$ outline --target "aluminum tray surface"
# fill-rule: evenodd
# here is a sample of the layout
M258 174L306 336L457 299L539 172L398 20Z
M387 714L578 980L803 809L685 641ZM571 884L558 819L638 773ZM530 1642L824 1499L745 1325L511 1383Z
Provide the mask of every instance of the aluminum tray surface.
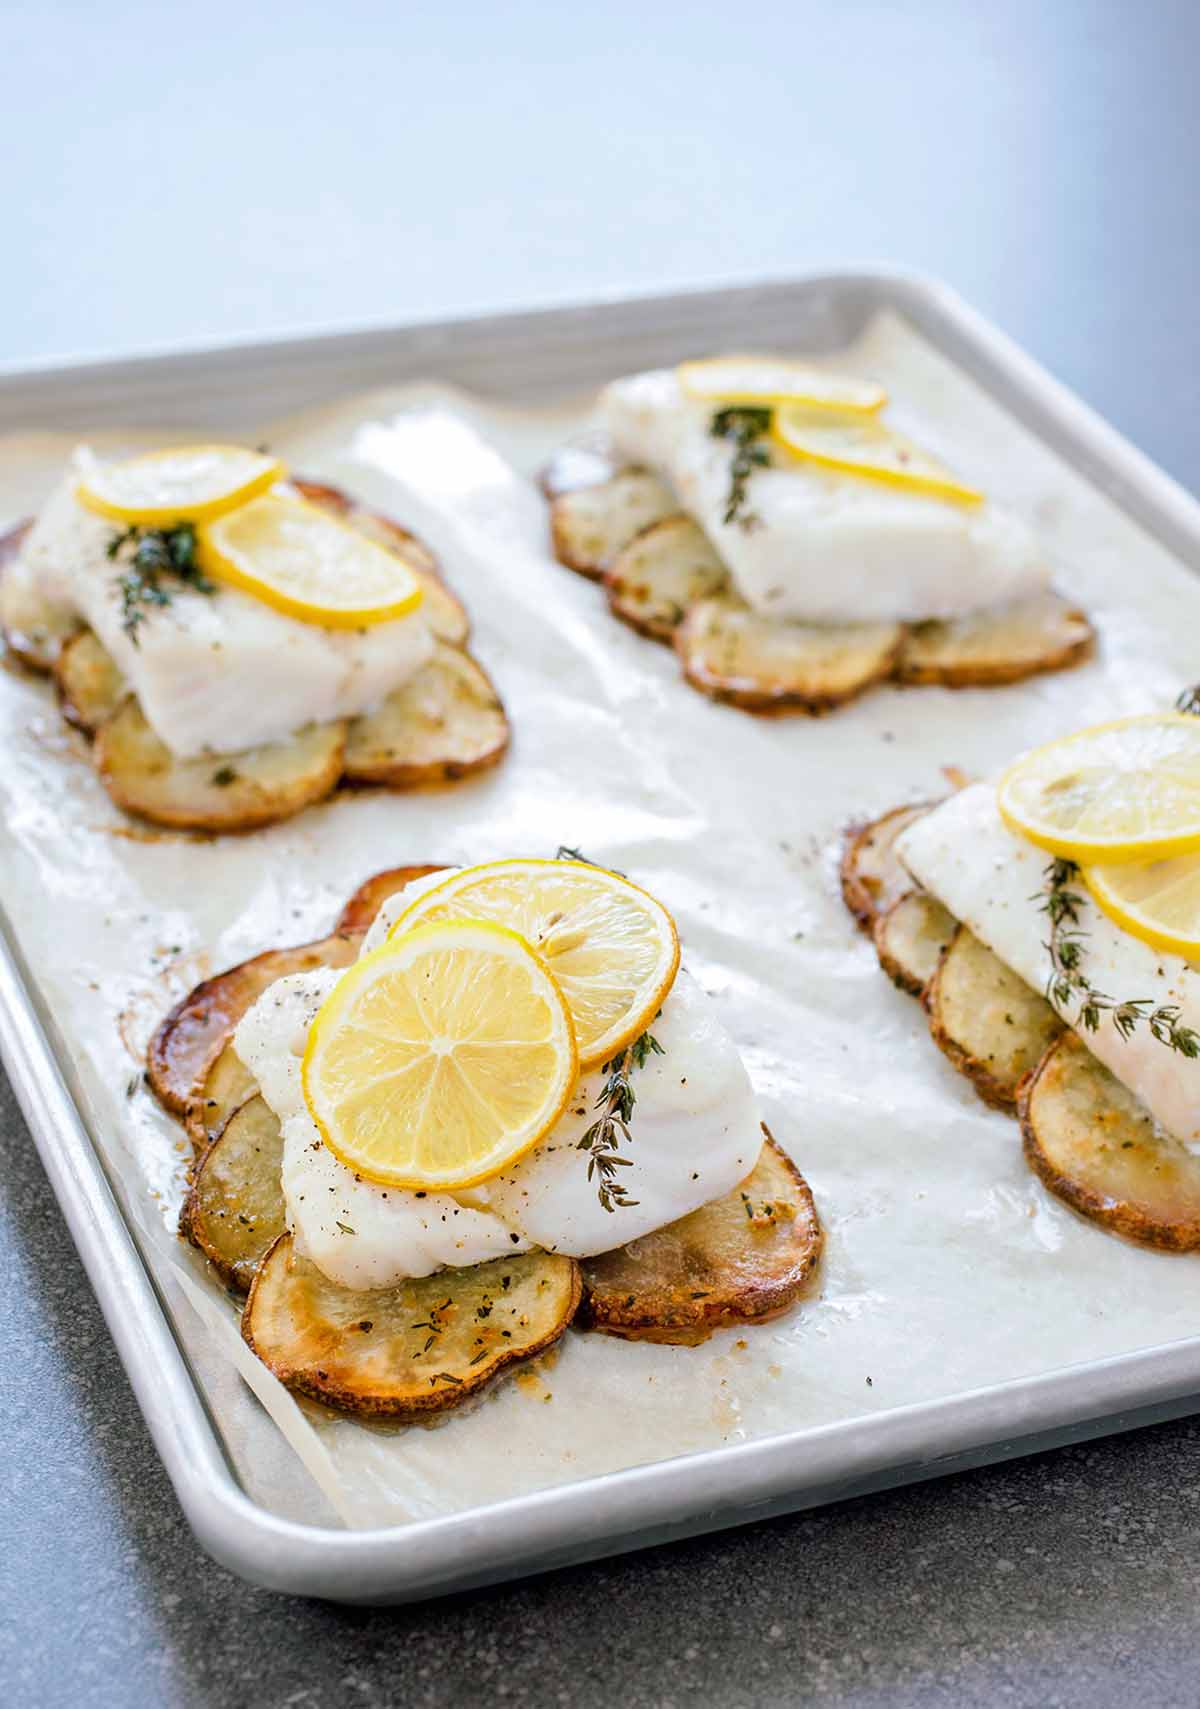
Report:
M199 1371L184 1350L89 1126L89 1096L72 1067L70 1045L40 999L9 921L0 952L0 1042L10 1076L160 1453L202 1545L222 1562L264 1586L351 1601L406 1600L710 1529L1190 1410L1200 1389L1200 1340L1185 1338L925 1402L666 1459L403 1526L357 1529L297 1522L248 1499L211 1415L211 1371ZM825 353L850 344L881 310L898 314L1060 459L1116 502L1145 532L1194 571L1200 564L1200 511L1183 492L946 290L918 279L883 273L853 273L667 297L147 357L125 362L13 369L0 373L4 421L14 429L88 431L129 424L177 429L199 419L238 425L322 405L365 389L435 378L507 407L535 409L581 395L613 375L709 349L756 344Z

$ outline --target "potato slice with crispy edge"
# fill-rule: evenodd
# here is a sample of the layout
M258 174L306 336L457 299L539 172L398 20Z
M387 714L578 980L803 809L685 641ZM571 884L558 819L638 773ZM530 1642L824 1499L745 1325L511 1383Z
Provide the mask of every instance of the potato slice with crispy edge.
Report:
M876 919L904 895L916 887L914 879L901 864L894 851L894 843L909 824L932 809L936 802L928 801L898 807L865 824L852 825L847 832L840 867L840 885L846 906L864 930L871 931Z
M1049 592L996 610L969 613L957 619L913 624L908 627L896 669L897 680L906 684L939 684L947 687L996 686L1018 681L1032 675L1064 669L1082 661L1094 649L1095 631L1084 613L1056 594Z
M91 735L115 712L131 692L117 665L91 629L83 629L67 640L60 649L53 666L62 712L67 721Z
M269 986L284 975L324 967L347 967L357 955L361 938L357 934L337 934L294 948L269 950L244 961L201 983L174 1005L154 1033L147 1051L147 1077L151 1090L167 1111L184 1119L203 1093L208 1076L243 1015Z
M754 1170L739 1188L671 1224L615 1250L582 1261L584 1291L577 1326L628 1339L696 1346L719 1329L764 1321L787 1312L812 1280L824 1241L812 1195L803 1177L764 1127L765 1142Z
M504 1370L544 1352L559 1340L578 1308L582 1285L575 1260L539 1251L409 1280L383 1290L351 1291L332 1282L310 1261L295 1252L289 1234L273 1245L256 1272L243 1315L242 1334L253 1351L285 1386L348 1412L415 1423L459 1406L493 1382Z
M348 784L414 788L455 780L495 765L507 749L510 733L504 708L488 676L473 658L461 651L438 642L433 658L409 681L393 692L376 711L351 721L344 759L344 779Z
M625 467L603 484L579 485L558 494L550 502L550 526L554 553L559 562L591 579L600 580L610 562L641 530L679 511L679 506L669 488L658 476L637 467Z
M335 932L365 932L373 922L382 904L392 896L400 892L410 883L445 869L444 864L435 864L403 866L384 870L373 875L363 882L350 897L338 918L334 928Z
M675 632L675 643L687 681L711 698L752 711L822 713L844 703L891 676L904 638L900 624L805 625L761 617L731 594L703 599L693 605Z
M959 924L937 899L924 890L914 889L896 899L874 922L873 937L880 965L900 990L919 997L937 970L942 954L954 936Z
M33 525L32 519L26 519L0 534L0 635L7 650L26 667L38 673L46 673L52 670L61 646L81 628L77 618L66 617L45 604L33 589L20 588L6 570L18 558L24 539Z
M1018 1104L1026 1161L1049 1191L1089 1219L1138 1243L1178 1252L1200 1249L1200 1158L1157 1126L1139 1099L1102 1065L1075 1034L1067 1030L1045 1053L1021 1089Z
M189 1106L183 1121L197 1152L201 1152L216 1138L235 1111L254 1096L258 1089L256 1080L237 1054L231 1042L226 1042L209 1070L200 1093Z
M229 1286L245 1293L263 1256L286 1229L285 1202L281 1184L283 1137L279 1121L260 1096L254 1096L237 1108L199 1160L180 1218L180 1233L208 1257Z
M1062 1031L1065 1024L1048 1003L964 926L959 925L924 994L933 1039L954 1065L970 1079L980 1097L989 1105L1012 1114L1016 1109L1018 1086Z
M311 726L280 742L228 755L176 758L156 735L135 699L129 699L96 731L94 757L101 779L114 802L127 812L167 828L227 833L253 830L287 818L331 794L341 777L348 725L342 722Z
M615 556L603 577L609 605L614 615L648 638L669 642L691 606L699 600L722 591L728 583L728 573L702 530L689 516L678 514L663 519L642 530Z
M309 501L342 518L349 525L403 559L421 583L424 594L422 613L435 638L456 646L464 646L469 636L470 622L465 609L443 577L438 559L419 537L383 513L359 504L341 489L326 483L292 477L291 484Z

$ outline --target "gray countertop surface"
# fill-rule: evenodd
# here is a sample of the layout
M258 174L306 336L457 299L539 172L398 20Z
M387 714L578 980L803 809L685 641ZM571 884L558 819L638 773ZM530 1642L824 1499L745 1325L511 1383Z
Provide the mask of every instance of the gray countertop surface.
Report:
M5 12L0 157L6 161L0 360L126 351L218 337L547 301L879 259L943 275L1193 490L1200 484L1196 81L1200 10L1183 0L1005 0L1004 4L714 3L505 4L211 4L186 12L124 0ZM1199 1424L1187 1421L417 1609L360 1613L249 1590L199 1553L162 1472L18 1112L0 1080L0 1332L7 1357L0 1506L0 1666L8 1705L439 1705L494 1698L541 1705L1010 1704L1037 1706L1200 1703Z

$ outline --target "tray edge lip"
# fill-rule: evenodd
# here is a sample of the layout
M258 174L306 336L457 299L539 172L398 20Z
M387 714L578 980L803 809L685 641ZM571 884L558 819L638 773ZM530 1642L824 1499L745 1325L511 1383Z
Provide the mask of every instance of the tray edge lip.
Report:
M909 1450L917 1466L1025 1433L986 1426L982 1415L998 1401L1013 1402L1031 1436L1055 1426L1034 1404L1062 1388L1061 1423L1103 1419L1148 1400L1146 1386L1134 1388L1144 1370L1157 1379L1162 1401L1200 1392L1200 1335L882 1413L685 1455L514 1497L461 1513L372 1530L333 1530L285 1519L256 1504L239 1485L111 1188L7 944L0 941L0 1046L20 1103L159 1454L192 1529L207 1552L243 1576L273 1589L365 1601L392 1592L431 1596L464 1581L484 1532L495 1531L493 1550L514 1523L533 1527L518 1549L518 1571L533 1572L562 1539L577 1506L588 1524L574 1532L575 1559L646 1528L647 1485L666 1486L672 1502L655 1489L655 1523L668 1526L695 1517L700 1496L716 1527L784 1494L801 1498L805 1485L786 1457L856 1436L855 1466L842 1474L849 1494L854 1480L896 1462L898 1440L933 1419L940 1425ZM751 297L757 292L856 289L878 292L927 331L938 320L993 369L993 378L1024 392L1036 419L1054 419L1118 484L1105 490L1125 509L1127 491L1148 508L1166 507L1200 564L1200 503L941 280L904 268L868 265L638 293L615 291L591 299L432 320L373 324L248 340L238 338L109 358L60 358L0 364L0 393L30 383L146 377L181 361L188 369L219 356L273 355L283 360L315 344L332 351L379 338L509 330L605 308L662 306L684 299ZM133 1343L148 1337L160 1344L185 1386L190 1442L201 1450L193 1461L181 1450L179 1408L155 1395ZM100 1256L77 1225L87 1222L106 1242L124 1246L121 1285L146 1301L154 1325L114 1323L120 1288L111 1278L96 1276ZM712 1487L728 1468L751 1468L761 1465L735 1492ZM311 1589L331 1574L355 1581L338 1588ZM504 1563L498 1558L484 1576L502 1576ZM72 1189L84 1181L89 1195L81 1204ZM1095 1393L1081 1405L1084 1376Z

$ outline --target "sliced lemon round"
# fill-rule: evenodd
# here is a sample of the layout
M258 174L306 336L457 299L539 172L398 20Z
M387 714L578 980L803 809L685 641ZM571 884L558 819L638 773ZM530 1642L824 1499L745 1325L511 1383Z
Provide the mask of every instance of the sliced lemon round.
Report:
M886 404L888 394L874 382L830 374L801 362L771 356L735 355L682 363L676 371L683 391L692 398L719 403L771 406L797 402L812 410L855 415L872 415Z
M286 469L276 458L240 446L215 444L172 448L109 464L94 461L76 487L76 498L87 509L115 521L155 528L169 528L186 521L198 523L209 521L249 501L285 477Z
M1116 925L1147 944L1193 961L1200 960L1200 855L1186 855L1139 865L1094 866L1082 868L1082 877L1098 906Z
M550 969L517 933L492 922L447 919L392 938L351 966L320 1009L311 1027L302 1064L302 1083L307 1106L326 1144L343 1163L371 1181L414 1190L453 1190L469 1187L499 1172L527 1152L557 1124L578 1080L578 1059L569 1009Z
M1121 865L1156 860L1200 850L1200 719L1174 712L1130 717L1087 729L1025 754L1004 773L998 785L998 806L1009 828L1051 852L1084 865Z
M415 609L423 597L421 583L405 561L319 508L303 500L273 492L261 496L199 529L198 556L202 570L215 580L241 588L277 610L302 621L334 628L358 628L393 620Z
M911 441L875 420L833 421L822 418L815 412L794 405L776 410L772 423L772 439L793 457L829 470L870 480L918 494L972 506L983 503L986 495L956 478L943 464Z
M496 920L517 930L549 965L571 1010L582 1069L609 1060L647 1029L657 1014L675 978L679 963L678 937L670 914L655 898L620 876L589 864L560 860L512 859L466 868L421 894L395 922L392 933L403 933L419 922L461 917Z

